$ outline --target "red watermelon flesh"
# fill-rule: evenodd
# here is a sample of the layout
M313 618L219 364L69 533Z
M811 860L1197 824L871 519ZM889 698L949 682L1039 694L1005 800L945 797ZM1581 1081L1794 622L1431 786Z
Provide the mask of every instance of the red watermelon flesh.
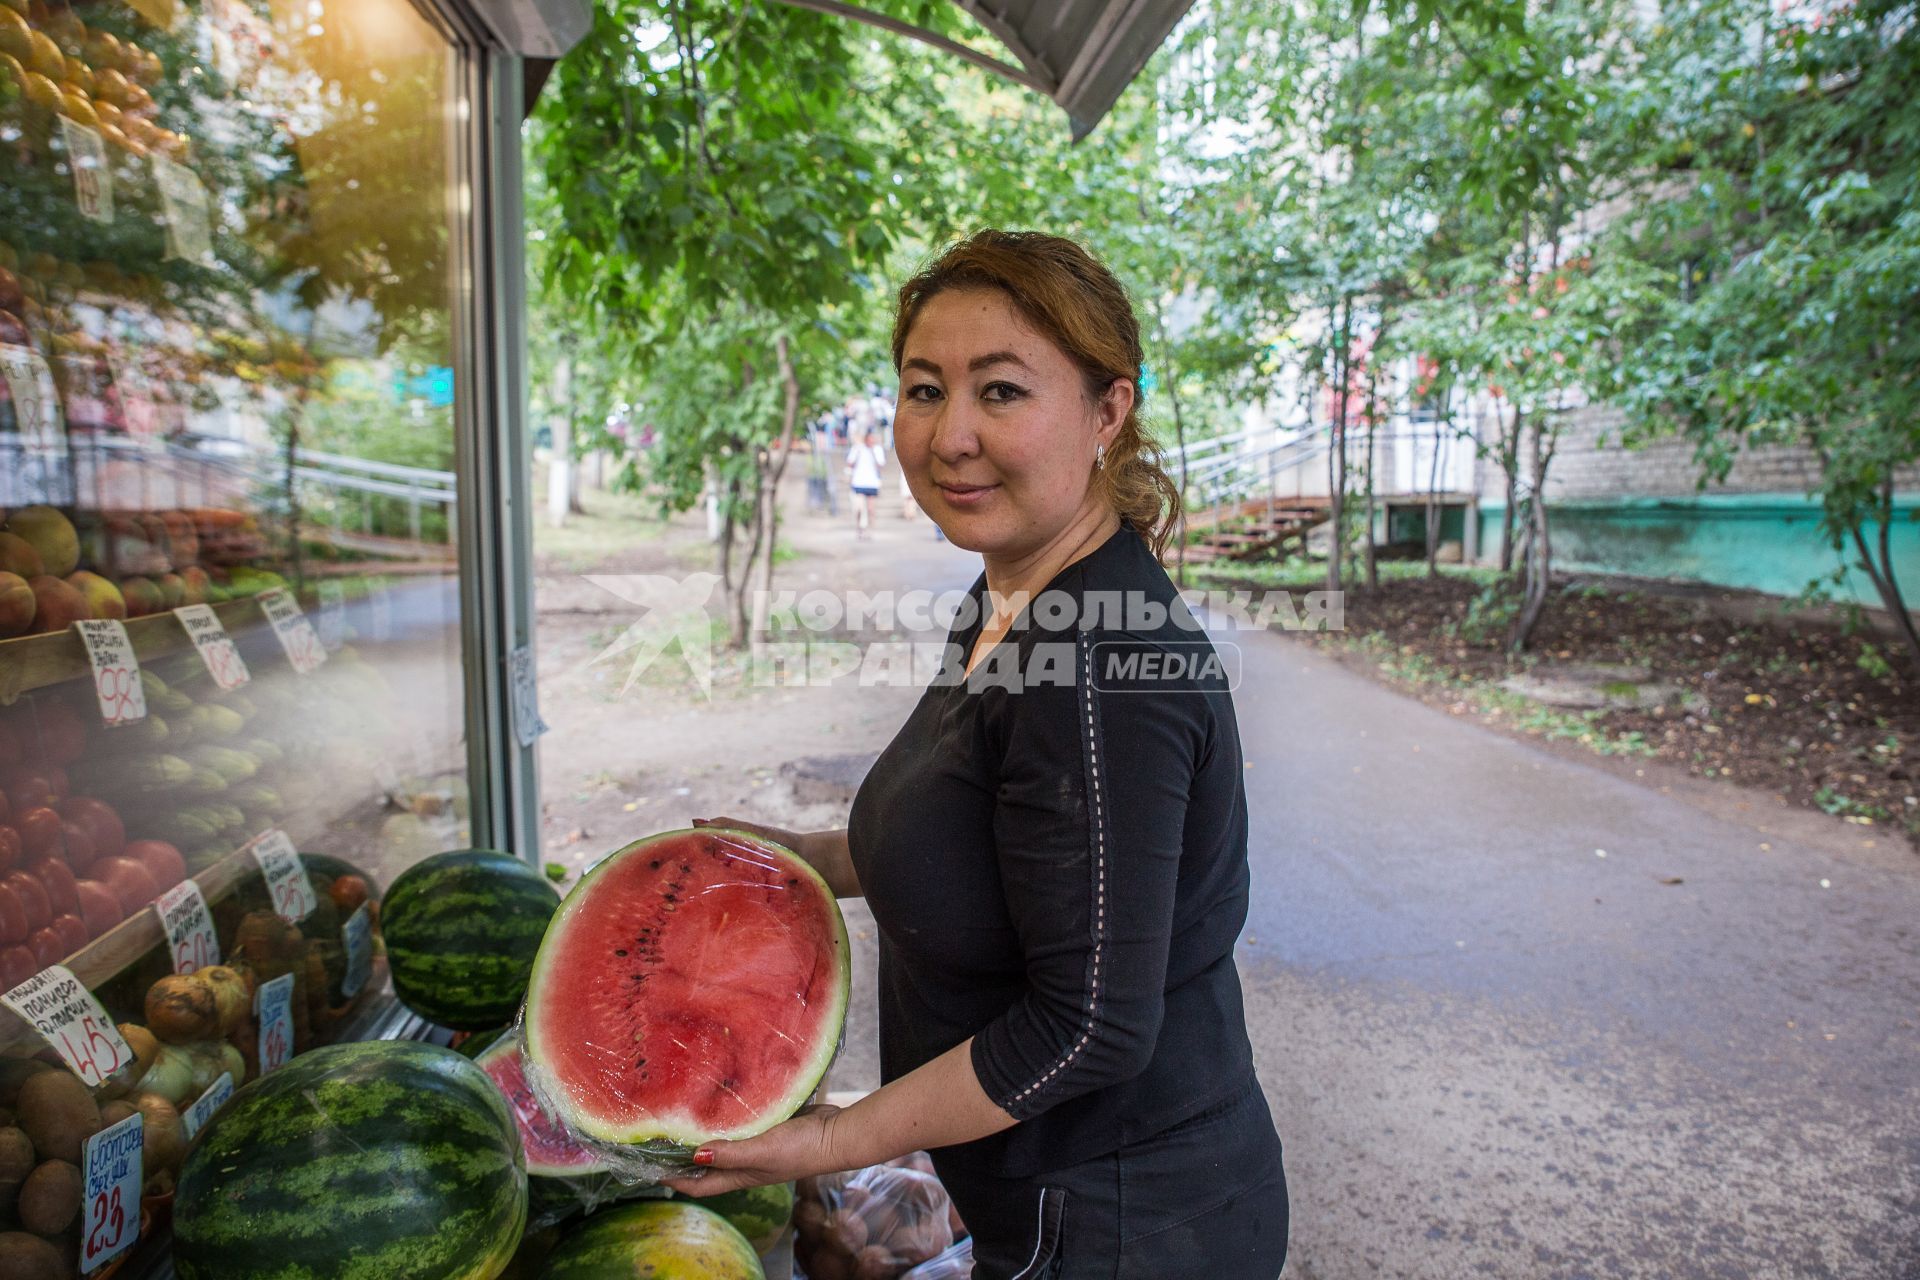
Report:
M475 1059L504 1095L522 1141L529 1175L559 1177L607 1171L608 1163L568 1134L563 1125L543 1111L526 1079L518 1040L509 1034Z
M748 833L708 827L667 833L628 846L605 859L574 888L550 924L532 972L525 1018L525 1053L545 1098L573 1130L603 1142L693 1147L709 1139L750 1137L791 1116L814 1090L836 1051L849 995L849 948L844 924L829 887L797 855Z

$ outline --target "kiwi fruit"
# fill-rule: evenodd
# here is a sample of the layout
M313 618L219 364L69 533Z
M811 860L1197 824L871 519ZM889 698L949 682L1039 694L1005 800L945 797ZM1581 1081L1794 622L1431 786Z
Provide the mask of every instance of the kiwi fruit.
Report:
M101 1115L92 1093L77 1077L67 1072L49 1071L32 1077L22 1086L18 1110L22 1128L42 1160L63 1160L78 1166L85 1139L101 1129Z
M76 1165L60 1160L49 1160L36 1167L28 1176L19 1193L18 1212L21 1224L41 1235L54 1235L67 1229L73 1222L81 1206L83 1183L81 1171Z

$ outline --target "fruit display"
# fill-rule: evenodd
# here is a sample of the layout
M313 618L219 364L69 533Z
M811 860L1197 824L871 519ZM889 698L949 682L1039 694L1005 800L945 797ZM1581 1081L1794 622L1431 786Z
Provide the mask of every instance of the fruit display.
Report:
M534 958L559 899L552 885L529 864L510 855L484 850L462 850L436 854L412 866L396 879L380 904L383 929L396 992L405 1004L426 1019L457 1030L477 1031L500 1026L512 1018L524 997Z
M637 1155L684 1160L703 1140L751 1137L794 1114L818 1085L839 1043L849 993L850 955L844 922L830 889L798 855L747 833L708 827L667 833L632 844L605 858L571 890L549 928L536 958L524 1018L525 1053L533 1086L571 1130L600 1145L635 1145Z
M239 1091L189 1152L173 1207L175 1269L186 1280L237 1280L297 1272L310 1277L378 1276L394 1280L497 1276L519 1243L527 1215L527 1173L512 1119L498 1092L475 1063L452 1051L408 1040L332 1045L305 1055Z
M647 1201L622 1205L591 1216L565 1233L550 1254L540 1275L543 1280L628 1280L644 1276L700 1278L704 1280L765 1280L765 1272L753 1247L724 1217L697 1203L681 1201Z

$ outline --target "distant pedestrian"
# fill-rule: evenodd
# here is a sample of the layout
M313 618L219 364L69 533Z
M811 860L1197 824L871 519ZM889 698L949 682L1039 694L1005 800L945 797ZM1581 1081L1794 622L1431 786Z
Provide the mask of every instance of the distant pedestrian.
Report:
M863 539L870 535L874 498L880 493L881 471L885 464L885 457L879 446L876 434L868 429L850 451L846 465L852 490L857 536Z

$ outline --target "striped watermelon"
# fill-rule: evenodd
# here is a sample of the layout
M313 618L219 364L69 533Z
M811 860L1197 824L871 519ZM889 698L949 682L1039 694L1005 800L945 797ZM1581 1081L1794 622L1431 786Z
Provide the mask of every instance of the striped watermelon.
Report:
M540 1280L742 1280L765 1280L765 1274L750 1242L723 1218L698 1204L681 1201L649 1201L620 1206L594 1214L565 1235L549 1257Z
M518 1244L527 1215L527 1179L519 1139L506 1105L482 1069L453 1051L409 1040L323 1046L240 1089L193 1146L178 1183L174 1209L175 1267L182 1280L339 1280L378 1276L385 1280L491 1280L503 1270Z
M837 1048L848 1000L850 965L846 928L830 889L798 855L747 832L709 827L666 833L628 846L606 858L571 890L539 949L523 1021L526 1067L572 1130L597 1142L634 1145L641 1153L671 1163L708 1138L749 1138L794 1114L816 1087Z
M795 1183L788 1182L738 1189L712 1196L694 1198L696 1203L719 1214L744 1235L757 1253L764 1255L776 1245L792 1218L795 1205Z
M532 964L548 922L560 904L555 890L532 866L508 854L481 850L459 850L428 857L398 877L381 902L382 929L396 992L408 1007L430 1021L457 1030L479 1031L500 1026L513 1018L524 996Z

